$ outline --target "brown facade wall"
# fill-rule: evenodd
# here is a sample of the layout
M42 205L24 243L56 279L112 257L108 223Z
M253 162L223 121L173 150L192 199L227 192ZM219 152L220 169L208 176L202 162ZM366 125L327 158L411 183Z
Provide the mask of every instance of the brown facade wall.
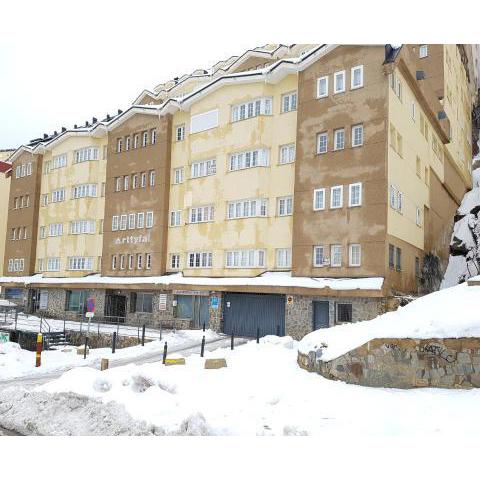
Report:
M168 201L170 178L171 116L161 117L144 114L136 114L109 133L109 154L107 167L102 274L109 276L134 276L161 275L165 270L165 265L168 218ZM116 215L154 211L154 227L149 228L120 231L112 231L112 217ZM123 270L112 270L112 255L144 254L152 254L152 269L145 270L145 257L143 269ZM132 174L139 174L139 182L141 172L147 172L147 187L132 189ZM127 191L115 192L115 178L130 175L130 185ZM131 147L129 151L116 152L118 138L122 137L125 148L125 136L131 136ZM124 243L130 236L138 237L140 235L148 237L148 241L144 243ZM149 131L148 144L145 148L141 145L143 131ZM133 134L140 134L139 148L133 149ZM151 188L148 175L151 170L155 170L155 185ZM156 144L151 145L151 129L157 129Z
M444 95L444 44L428 44L428 56L423 58L419 58L419 50L420 44L410 44L408 46L411 53L417 60L418 68L424 71L426 77L429 81L438 99L443 99Z
M379 46L341 46L329 53L299 75L299 93L295 182L295 200L292 266L293 274L297 276L324 276L331 277L354 276L385 276L385 265L381 253L386 247L385 240L387 216L387 173L386 169L388 82L383 70L384 48ZM343 264L341 268L313 267L313 245L343 244ZM348 208L348 184L363 182L362 207ZM344 191L343 208L333 210L329 209L330 187L343 184ZM364 87L356 90L350 90L350 68L358 65L364 65ZM348 246L352 243L360 243L362 247L362 267L348 267ZM364 128L364 143L362 147L351 148L351 126L362 123ZM313 210L313 193L316 188L326 188L326 209L318 212ZM334 72L346 70L346 92L333 95ZM317 78L329 75L329 97L316 99ZM345 150L333 151L333 129L345 128ZM328 130L328 153L316 155L316 135Z
M4 269L4 274L10 276L22 276L34 274L35 268L36 247L38 234L38 220L42 166L42 155L35 155L25 152L18 157L12 164L12 173L8 209L8 219L6 232L2 232L6 237ZM21 272L8 272L8 259L24 259L24 270ZM16 167L30 162L32 163L32 174L21 178L16 178ZM11 240L11 233L13 228L18 228L21 227L27 227L27 239L15 240ZM23 208L15 209L15 198L29 195L29 206Z

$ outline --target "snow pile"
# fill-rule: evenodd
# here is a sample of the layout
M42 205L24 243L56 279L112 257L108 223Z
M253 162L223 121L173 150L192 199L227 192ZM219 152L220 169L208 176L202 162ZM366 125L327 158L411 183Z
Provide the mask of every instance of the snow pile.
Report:
M451 253L441 288L446 288L463 282L480 273L480 168L473 171L473 186L472 190L466 193L457 212L450 247Z
M41 367L35 367L35 352L24 350L16 343L9 342L0 344L0 381L27 376L63 371L80 366L90 366L99 367L102 358L107 358L112 361L129 359L133 361L157 353L161 357L165 341L167 341L169 350L198 346L201 342L202 336L205 335L207 342L222 338L217 333L210 330L182 330L175 333L172 332L163 336L162 341L154 341L146 343L144 347L140 345L116 350L116 354L112 354L110 348L90 349L89 354L84 361L83 355L78 355L75 347L66 347L60 350L42 351L42 362Z
M259 344L251 342L234 350L217 350L206 355L212 358L226 358L228 367L217 370L204 370L203 360L197 355L187 357L185 366L164 366L160 363L137 366L130 365L101 372L87 367L74 369L57 380L28 393L23 390L0 391L0 425L27 434L142 434L175 435L322 435L325 439L332 435L373 434L421 434L444 433L455 437L466 434L477 435L480 428L480 417L477 413L480 400L480 390L456 391L436 389L412 390L374 389L334 382L299 368L296 362L297 344L290 338L267 337Z
M417 299L394 312L389 312L379 316L372 320L348 324L339 325L331 328L317 330L305 336L299 344L299 351L305 354L322 348L321 360L328 361L334 359L358 347L375 338L414 338L418 339L443 338L480 337L480 287L469 286L465 283L451 288L441 290Z

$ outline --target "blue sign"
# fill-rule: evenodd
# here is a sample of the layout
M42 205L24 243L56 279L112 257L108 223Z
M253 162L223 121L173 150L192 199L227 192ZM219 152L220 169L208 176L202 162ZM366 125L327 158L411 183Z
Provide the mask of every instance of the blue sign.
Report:
M211 297L211 306L213 309L217 309L219 305L219 298L217 297Z

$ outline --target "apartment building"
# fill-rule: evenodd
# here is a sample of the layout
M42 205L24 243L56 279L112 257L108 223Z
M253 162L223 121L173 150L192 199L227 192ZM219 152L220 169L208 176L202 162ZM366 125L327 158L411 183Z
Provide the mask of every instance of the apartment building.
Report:
M11 149L2 149L0 152L0 206L8 205L10 186L11 165L8 159L13 152ZM5 232L7 227L8 209L2 208L0 211L0 232ZM3 272L3 265L5 250L5 235L1 234L0 237L0 272ZM0 292L2 291L2 287L0 285Z
M23 280L23 286L44 294L43 310L58 316L81 313L87 297L96 296L98 315L165 325L175 320L178 326L197 328L205 324L218 331L240 335L279 333L300 337L312 330L338 323L369 319L393 306L395 298L420 292L424 255L446 262L454 213L471 182L470 164L476 132L470 117L477 101L478 76L472 66L475 50L469 45L405 45L397 49L387 45L267 45L142 92L131 107L102 125L98 145L108 153L93 165L104 165L105 198L98 197L94 214L87 214L87 207L62 213L66 226L80 216L103 220L103 237L95 239L95 248L81 238L61 255L94 258L91 269L64 269L52 273ZM93 143L88 138L60 139L43 152L43 162ZM38 266L58 249L59 236L37 240L33 255L37 262L25 275L39 273ZM57 190L60 184L46 173L39 173L38 199ZM60 223L54 207L38 207L37 227ZM91 182L88 171L65 170L64 185ZM3 278L2 283L19 287L11 279Z

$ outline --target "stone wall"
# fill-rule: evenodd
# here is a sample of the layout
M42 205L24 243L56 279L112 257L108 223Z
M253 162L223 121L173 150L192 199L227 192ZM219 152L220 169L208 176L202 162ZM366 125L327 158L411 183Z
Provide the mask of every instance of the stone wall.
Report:
M112 340L113 334L95 333L90 332L89 337L89 348L112 348ZM133 337L118 335L116 341L116 348L119 349L138 345L142 342L137 337ZM78 332L69 332L69 340L72 345L77 346L82 346L85 342L85 332L82 333ZM145 338L145 343L152 341Z
M313 301L320 301L329 302L330 326L337 324L336 319L336 303L348 303L352 304L352 321L354 322L372 319L386 311L386 301L382 298L355 298L351 297L339 298L312 296L293 295L293 301L290 305L286 302L285 321L285 334L293 337L294 339L299 340L309 333L313 331Z
M298 353L298 364L303 368L333 380L341 380L349 383L374 387L411 388L422 387L465 388L480 387L480 338L445 339L375 339L333 360L324 362L321 359L321 349L306 355Z

